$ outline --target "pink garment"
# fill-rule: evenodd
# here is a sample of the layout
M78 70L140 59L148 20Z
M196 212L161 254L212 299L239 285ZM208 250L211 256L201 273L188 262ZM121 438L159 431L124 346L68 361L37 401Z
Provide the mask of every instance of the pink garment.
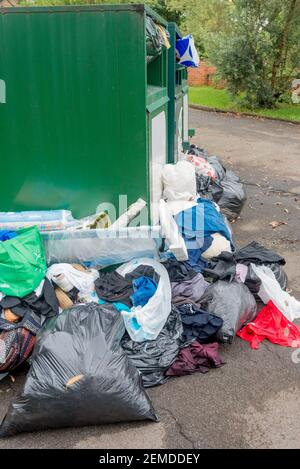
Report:
M217 180L217 175L213 167L203 158L199 156L188 154L186 157L187 161L188 161L194 165L196 173L200 175L208 176L215 180L216 178Z
M240 282L241 283L245 283L246 278L248 271L248 266L243 264L238 263L236 266L236 273L235 277L236 281Z
M259 313L254 322L249 323L237 333L238 336L249 342L252 349L258 349L260 344L264 339L268 339L272 343L296 348L300 347L300 329L294 324L288 320L274 304L271 299L264 308Z

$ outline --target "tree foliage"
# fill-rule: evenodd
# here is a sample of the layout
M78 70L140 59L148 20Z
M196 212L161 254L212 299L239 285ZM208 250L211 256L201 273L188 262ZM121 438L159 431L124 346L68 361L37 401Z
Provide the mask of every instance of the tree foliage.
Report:
M225 79L232 94L240 97L240 101L250 107L272 107L285 93L291 84L291 79L296 73L300 65L300 0L234 0L230 14L228 18L229 26L226 31L222 31L217 35L211 37L209 48L211 57L217 66L220 78Z

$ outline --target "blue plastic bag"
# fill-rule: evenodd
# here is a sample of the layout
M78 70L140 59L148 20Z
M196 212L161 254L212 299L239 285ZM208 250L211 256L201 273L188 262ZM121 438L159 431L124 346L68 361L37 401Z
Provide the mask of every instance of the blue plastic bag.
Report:
M176 45L176 50L180 57L179 65L180 64L187 67L195 67L193 68L199 67L200 61L198 53L195 44L193 36L191 34L189 35L177 40Z

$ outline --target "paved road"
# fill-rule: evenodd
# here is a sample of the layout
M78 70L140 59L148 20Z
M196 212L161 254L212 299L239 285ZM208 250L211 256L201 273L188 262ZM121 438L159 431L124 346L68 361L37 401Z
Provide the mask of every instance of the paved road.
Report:
M212 371L206 375L197 375L176 379L149 391L160 418L160 423L148 423L104 426L100 427L63 430L24 435L0 441L0 448L165 448L272 448L277 447L300 448L300 401L299 397L300 365L292 362L290 349L266 343L257 351L250 350L248 344L237 338L232 346L222 347L222 353L227 363L223 368ZM294 125L229 116L192 110L190 125L197 129L195 143L206 148L210 154L220 155L226 165L237 170L247 184L248 200L241 218L233 227L239 247L255 239L286 256L290 285L294 294L300 298L300 245L299 232L300 222L300 127ZM0 384L0 413L4 413L7 404L24 381L19 377L15 383ZM268 224L275 219L288 223L274 230Z

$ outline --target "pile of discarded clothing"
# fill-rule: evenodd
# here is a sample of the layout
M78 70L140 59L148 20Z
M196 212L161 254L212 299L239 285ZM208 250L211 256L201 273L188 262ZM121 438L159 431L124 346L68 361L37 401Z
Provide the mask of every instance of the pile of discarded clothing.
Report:
M236 246L224 206L237 216L243 206L227 202L225 178L228 173L219 161L214 161L200 149L192 147L185 159L173 165L165 165L162 174L163 198L159 203L160 224L164 239L160 251L153 252L154 256L133 258L116 266L91 268L90 263L51 262L48 266L40 226L22 228L3 224L0 236L0 374L11 373L25 363L30 365L22 394L12 403L0 429L0 435L9 436L20 432L146 419L156 421L157 417L145 388L162 384L171 378L196 373L204 374L225 364L219 347L231 345L237 336L249 342L252 348L257 348L264 339L285 346L300 347L300 330L293 322L300 314L300 303L287 292L288 280L284 270L285 261L283 257L254 241L241 249ZM120 227L125 226L145 205L141 199L118 220ZM86 220L85 227L98 232L100 220L106 220L102 228L116 230L103 215L95 221ZM58 214L49 219L56 224ZM75 231L83 225L76 223ZM201 184L208 177L206 187ZM67 216L67 223L75 223ZM27 223L25 211L22 218Z
M200 148L195 145L191 145L185 159L195 165L197 190L200 195L216 202L219 206L223 214L227 217L229 221L234 221L240 214L247 198L246 194L245 187L240 180L239 176L232 170L227 170L220 159L216 156L209 156L205 150Z

